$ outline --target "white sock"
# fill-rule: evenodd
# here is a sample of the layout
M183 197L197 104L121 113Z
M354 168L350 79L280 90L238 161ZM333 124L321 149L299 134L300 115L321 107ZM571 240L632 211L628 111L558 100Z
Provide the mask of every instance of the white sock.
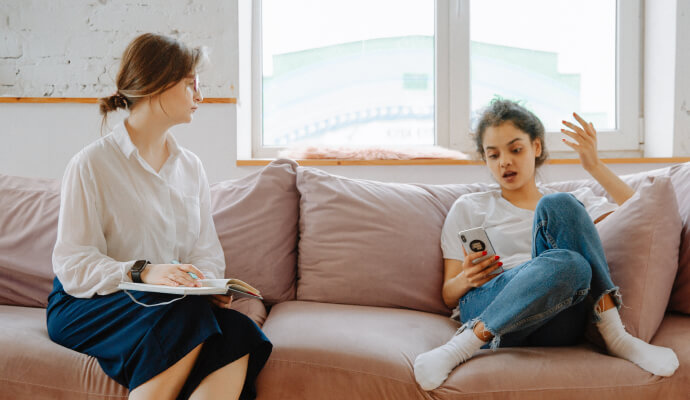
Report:
M473 330L468 328L463 331L458 335L453 337L450 341L443 345L425 353L419 355L414 362L414 369L415 379L422 388L427 391L435 389L445 381L449 374L456 366L469 359L486 343L480 339L474 334Z
M672 349L649 344L633 336L626 332L617 309L614 307L601 313L601 321L597 323L597 327L603 338L610 354L625 359L634 363L643 369L656 375L663 376L671 376L679 366L679 362L676 355Z

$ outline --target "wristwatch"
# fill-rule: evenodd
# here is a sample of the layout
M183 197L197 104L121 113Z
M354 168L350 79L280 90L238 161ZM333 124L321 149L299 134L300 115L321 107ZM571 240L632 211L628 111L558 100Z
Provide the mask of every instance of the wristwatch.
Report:
M141 279L141 274L146 267L146 266L150 264L151 263L147 260L137 260L134 264L130 270L131 274L132 280L135 283L144 283Z

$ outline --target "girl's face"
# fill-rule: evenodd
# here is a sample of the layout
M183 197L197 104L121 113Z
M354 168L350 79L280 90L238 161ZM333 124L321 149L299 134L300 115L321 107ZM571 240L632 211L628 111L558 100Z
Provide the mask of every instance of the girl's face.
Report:
M187 123L192 122L193 114L198 107L198 103L202 101L203 97L198 85L198 75L189 75L173 86L160 94L160 105L167 116L172 120L173 124Z
M535 159L541 155L542 149L540 140L531 141L530 136L510 122L505 122L500 125L487 128L484 133L483 141L486 163L494 178L504 190L519 190L527 184L534 182L535 170Z

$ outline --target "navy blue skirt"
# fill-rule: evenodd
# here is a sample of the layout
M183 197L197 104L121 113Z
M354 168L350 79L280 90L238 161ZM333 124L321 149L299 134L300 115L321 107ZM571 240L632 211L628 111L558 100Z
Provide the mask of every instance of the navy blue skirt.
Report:
M216 370L250 353L249 364L241 399L252 399L256 397L255 384L256 377L265 364L272 350L272 345L257 325L248 317L234 310L221 309L213 305L203 296L189 296L169 304L153 307L144 307L135 303L122 291L103 296L97 295L88 299L72 297L65 292L59 280L55 277L53 290L48 299L47 316L48 333L54 342L79 352L95 357L106 374L122 385L131 390L144 383L169 368L200 344L205 343L177 399L187 399L204 378ZM129 291L140 303L151 304L169 301L180 296L166 294Z

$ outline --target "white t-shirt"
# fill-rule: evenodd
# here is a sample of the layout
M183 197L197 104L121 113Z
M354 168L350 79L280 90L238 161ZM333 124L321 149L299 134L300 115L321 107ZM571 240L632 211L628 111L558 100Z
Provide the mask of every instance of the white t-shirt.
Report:
M124 124L120 123L106 136L89 145L73 157L67 166L62 183L58 233L52 259L54 272L61 282L66 292L75 297L90 297L96 294L104 295L115 292L120 281L129 281L127 273L137 259L147 259L154 264L169 263L173 260L196 265L207 278L222 278L225 270L224 254L217 235L210 210L210 190L202 164L196 155L178 145L171 133L167 134L167 143L170 155L158 173L146 163L131 140Z
M446 218L442 233L441 242L444 259L464 260L463 250L457 233L463 230L479 227L484 228L496 252L501 258L504 270L512 268L531 259L532 245L532 229L534 217L534 211L517 207L502 197L500 189L490 191L474 193L461 196L452 206ZM589 188L581 188L571 193L583 204L590 217L595 220L601 216L615 210L618 206L609 202L606 198L595 195ZM558 192L551 189L539 186L539 191L544 195Z

